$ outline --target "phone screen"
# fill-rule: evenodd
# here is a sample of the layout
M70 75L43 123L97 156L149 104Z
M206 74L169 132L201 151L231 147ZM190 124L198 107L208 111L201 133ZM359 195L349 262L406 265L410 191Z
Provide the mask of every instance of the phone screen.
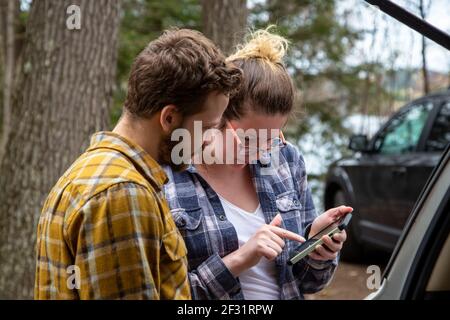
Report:
M333 222L328 225L311 237L306 241L296 248L288 261L288 265L293 265L314 251L317 246L322 244L323 241L322 238L325 235L329 235L330 237L344 229L348 224L352 218L352 214L348 212L348 214Z
M319 239L323 236L327 234L332 230L338 227L338 226L343 220L345 216L344 216L331 223L322 229L314 235L309 238L308 240L311 239Z

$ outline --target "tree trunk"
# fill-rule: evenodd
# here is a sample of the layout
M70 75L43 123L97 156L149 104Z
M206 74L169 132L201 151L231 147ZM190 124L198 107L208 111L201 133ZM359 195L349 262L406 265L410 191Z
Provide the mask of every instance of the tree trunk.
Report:
M426 41L425 37L422 36L422 68L423 82L423 86L424 94L428 94L430 91L429 76L427 64L426 55Z
M4 77L5 61L5 52L6 46L5 42L6 32L5 33L6 27L6 17L5 12L6 4L6 0L0 0L0 77L2 84L0 87L0 160L2 152L1 149L3 125L3 94L4 90L3 85L4 85L3 81Z
M6 153L0 168L0 241L0 298L32 298L34 283L36 226L43 203L49 191L63 172L87 145L90 135L96 131L108 128L110 106L112 101L117 53L116 47L119 22L119 0L41 0L33 2L27 27L27 35L24 50L22 70L13 101L11 133L6 148ZM73 3L81 8L81 30L68 30L66 23L68 18L67 9Z
M1 0L0 7L1 7L0 14L2 18L0 23L3 31L1 36L2 50L2 55L1 55L3 83L2 94L3 101L2 106L2 120L0 140L0 163L4 153L11 126L11 101L13 89L16 55L16 26L18 18L20 2L16 0Z
M423 35L422 38L422 47L421 51L422 59L422 68L423 82L423 86L424 94L428 94L430 91L429 76L427 64L426 54L427 48L426 39ZM426 11L424 5L424 0L419 0L419 9L421 18L424 19L426 18ZM431 4L431 0L430 1L429 5Z
M247 24L248 9L247 8L247 0L202 0L202 9L203 31L205 35L218 45L225 54L231 54L235 45L241 41L244 35Z

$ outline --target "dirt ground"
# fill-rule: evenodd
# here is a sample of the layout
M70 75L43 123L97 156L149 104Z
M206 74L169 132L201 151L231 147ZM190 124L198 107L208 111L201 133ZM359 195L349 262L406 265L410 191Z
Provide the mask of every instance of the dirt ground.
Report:
M379 266L382 272L383 271L388 261L389 257L384 254L373 255L370 260L359 264L350 263L341 261L339 264L333 279L328 287L317 293L312 295L306 295L306 299L311 300L356 300L363 299L375 290L369 290L366 284L367 278L371 275L367 273L367 267L374 264Z

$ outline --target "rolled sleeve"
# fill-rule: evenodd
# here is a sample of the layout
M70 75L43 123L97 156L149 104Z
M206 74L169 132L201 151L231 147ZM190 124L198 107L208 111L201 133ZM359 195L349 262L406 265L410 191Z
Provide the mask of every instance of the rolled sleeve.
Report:
M218 254L214 254L196 268L196 269L189 273L192 295L195 300L200 299L233 299L241 293L241 287L239 282L228 269L221 258Z
M307 257L305 258L309 266L316 270L323 270L330 267L334 265L336 266L337 264L337 258L333 260L322 261L320 260L316 260L309 257Z

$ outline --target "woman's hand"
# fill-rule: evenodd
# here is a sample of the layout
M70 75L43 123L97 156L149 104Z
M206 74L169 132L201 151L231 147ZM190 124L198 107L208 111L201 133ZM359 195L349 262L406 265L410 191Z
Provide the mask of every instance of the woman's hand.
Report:
M284 239L289 239L294 241L303 242L306 240L299 235L279 227L281 224L282 219L279 213L272 221L270 224L262 226L246 243L237 250L223 258L223 261L232 274L236 277L241 273L257 264L263 256L264 257L272 262L282 251L285 245Z
M347 237L345 230L342 231L342 232L335 234L332 238L327 235L322 237L323 241L323 245L317 246L315 250L309 255L312 259L322 261L332 260L336 258L344 243ZM330 209L319 216L314 220L308 237L313 236L325 227L334 221L338 220L343 216L353 211L353 208L345 206L341 206L339 207Z

